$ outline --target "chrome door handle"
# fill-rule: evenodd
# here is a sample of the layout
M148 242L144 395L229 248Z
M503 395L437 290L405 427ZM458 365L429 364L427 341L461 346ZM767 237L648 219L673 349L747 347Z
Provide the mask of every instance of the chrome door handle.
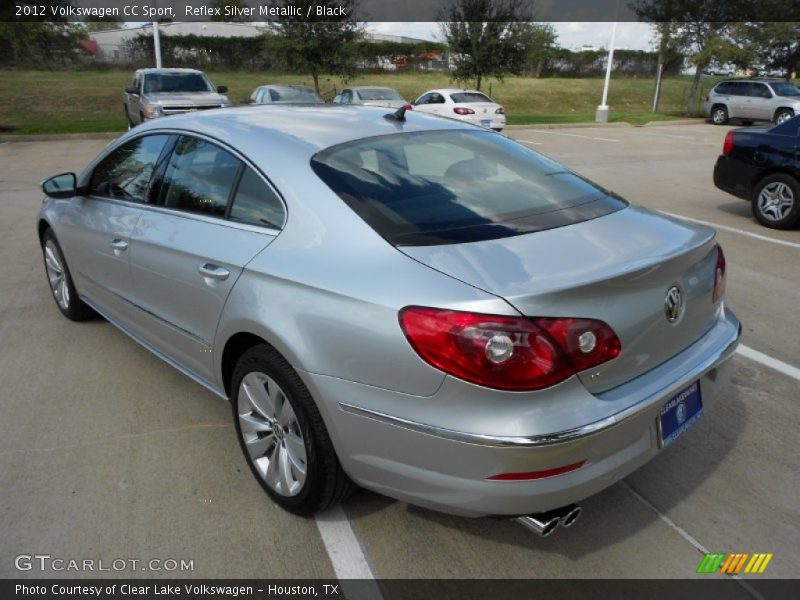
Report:
M115 256L121 256L123 252L127 250L128 246L128 242L125 241L118 238L114 238L110 243L110 245L114 252Z
M202 276L221 281L226 280L230 274L228 270L220 266L209 263L204 263L198 267L198 271Z

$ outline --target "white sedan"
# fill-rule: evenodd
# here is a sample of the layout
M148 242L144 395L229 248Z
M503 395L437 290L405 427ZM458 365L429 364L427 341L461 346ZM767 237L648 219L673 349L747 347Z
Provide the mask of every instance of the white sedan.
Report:
M500 131L506 126L505 109L480 91L457 89L438 89L426 92L413 102L413 110L452 118Z

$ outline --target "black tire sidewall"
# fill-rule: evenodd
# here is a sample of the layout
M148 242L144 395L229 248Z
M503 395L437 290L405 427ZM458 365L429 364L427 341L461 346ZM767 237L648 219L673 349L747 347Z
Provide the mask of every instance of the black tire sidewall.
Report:
M261 486L274 502L286 510L295 514L304 515L312 513L319 504L325 485L325 466L320 459L318 441L309 419L304 400L313 402L308 391L288 364L277 352L265 345L260 345L246 352L239 360L233 374L231 390L231 404L236 433L241 450L252 473ZM242 435L238 411L239 391L242 380L249 372L261 372L271 377L283 390L295 413L305 441L306 451L306 480L300 493L294 496L283 496L271 489L261 475L250 457Z
M787 174L779 173L767 176L763 179L755 186L751 202L752 210L754 218L761 224L767 227L777 229L790 229L796 227L800 221L800 185L797 180ZM758 208L758 199L761 192L764 187L772 182L782 182L790 187L794 196L794 204L789 214L783 219L779 221L769 221L762 215Z

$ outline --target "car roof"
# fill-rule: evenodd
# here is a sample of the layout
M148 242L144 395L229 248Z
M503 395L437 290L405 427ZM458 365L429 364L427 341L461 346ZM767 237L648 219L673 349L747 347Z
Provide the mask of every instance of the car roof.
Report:
M438 93L442 94L461 93L478 93L488 97L488 95L482 91L476 90L456 88L443 88L439 89L433 89L424 93Z
M196 69L184 68L145 68L137 70L137 72L146 74L161 73L204 73L201 71Z
M374 85L364 85L360 86L351 86L344 89L354 90L369 89L389 89L393 90L396 89L389 86Z
M304 154L311 155L323 149L353 140L401 132L433 130L486 130L460 121L416 112L410 110L405 113L405 122L384 118L388 114L393 114L394 110L382 107L327 105L279 105L255 105L187 113L153 120L135 128L131 133L162 129L176 129L210 136L230 144L246 153L259 153L264 150L263 139L273 140L287 150L291 147Z

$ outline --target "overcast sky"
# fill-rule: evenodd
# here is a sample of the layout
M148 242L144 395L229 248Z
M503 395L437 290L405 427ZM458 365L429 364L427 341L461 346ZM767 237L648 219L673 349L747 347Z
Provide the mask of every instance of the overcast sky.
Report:
M609 43L613 24L609 23L585 22L558 22L552 24L558 34L558 44L564 48L573 49L585 44L597 47L607 47ZM437 23L424 22L374 22L368 24L368 30L376 32L433 40L440 40L439 28ZM617 24L617 30L615 47L639 50L652 50L652 27L646 23L628 22L622 22Z

